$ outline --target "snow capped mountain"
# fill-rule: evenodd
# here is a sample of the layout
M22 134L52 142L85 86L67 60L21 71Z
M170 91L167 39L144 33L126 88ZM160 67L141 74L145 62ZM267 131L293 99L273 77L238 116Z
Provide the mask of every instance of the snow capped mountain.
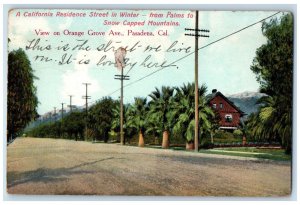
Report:
M229 95L225 96L231 101L244 112L247 114L245 117L249 116L252 112L253 113L257 112L260 105L258 103L257 105L257 100L266 95L258 92L251 92L247 91L245 92Z
M233 98L259 98L263 96L264 96L266 95L258 92L245 91L245 92L235 94L229 95L226 97Z

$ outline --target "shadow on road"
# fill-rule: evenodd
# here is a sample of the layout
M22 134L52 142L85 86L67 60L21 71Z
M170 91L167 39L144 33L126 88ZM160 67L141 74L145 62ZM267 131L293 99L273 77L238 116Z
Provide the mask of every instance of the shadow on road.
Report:
M77 169L86 166L95 164L103 161L117 159L124 159L122 158L108 157L110 158L106 158L89 162L86 162L72 167L66 168L59 168L55 169L41 168L38 169L33 171L19 172L15 172L15 171L7 173L7 188L11 188L11 187L29 182L34 183L42 182L45 183L60 181L64 181L68 179L70 175L79 174L84 174L95 173L99 171L75 170Z

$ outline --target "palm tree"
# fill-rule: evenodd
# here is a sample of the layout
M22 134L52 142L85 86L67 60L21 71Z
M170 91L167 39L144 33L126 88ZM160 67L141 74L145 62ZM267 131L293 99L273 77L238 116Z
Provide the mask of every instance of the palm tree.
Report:
M112 109L113 117L111 129L117 132L117 130L120 131L120 106L118 102L117 102L114 108ZM132 107L130 104L124 104L123 107L124 114L123 123L124 132L126 133L126 131L128 127L128 117L132 114L130 114ZM124 135L125 139L126 141L126 137Z
M268 139L266 140L271 140L276 139L277 133L272 131L274 131L273 121L276 116L274 116L275 112L274 105L275 107L275 102L273 98L269 96L264 96L256 103L263 103L263 104L259 109L258 113L250 115L248 119L248 123L247 124L251 131L251 133L256 139L261 140Z
M147 101L147 99L145 98L141 98L137 97L133 99L135 100L135 101L129 112L127 123L128 128L129 127L132 127L138 130L139 134L139 141L138 145L139 147L143 147L144 145L144 133L146 122L146 114L148 110Z
M281 101L285 100L280 97L264 96L256 103L262 104L257 114L249 116L248 122L247 124L248 128L253 136L257 139L266 139L270 141L272 140L279 141L282 146L285 147L287 153L291 152L291 129L292 124L291 117L291 109L286 104Z
M193 148L192 141L194 137L194 122L195 124L194 117L194 85L190 83L187 84L183 84L183 86L179 88L177 86L176 90L177 92L175 96L175 107L176 113L175 117L179 120L175 124L173 132L182 135L186 140L186 149L190 149L189 148L190 145L192 150Z
M156 126L159 127L157 128L163 130L163 137L162 148L168 148L169 146L169 136L171 127L174 122L174 114L172 111L173 100L174 92L174 88L166 86L162 86L161 91L157 88L148 96L152 99L151 100L149 104L150 106L149 115L148 117L150 122L156 122L154 121L161 123L160 126Z
M186 149L194 149L194 140L195 118L195 104L194 95L195 97L194 88L194 83L189 83L187 84L183 84L183 86L179 88L176 88L177 92L175 98L176 98L175 107L175 115L178 120L174 127L174 132L182 135L186 140ZM212 125L211 120L214 116L214 112L212 110L207 104L205 98L205 94L208 88L203 84L199 89L199 116L200 120L199 122L200 132L203 133L211 130Z

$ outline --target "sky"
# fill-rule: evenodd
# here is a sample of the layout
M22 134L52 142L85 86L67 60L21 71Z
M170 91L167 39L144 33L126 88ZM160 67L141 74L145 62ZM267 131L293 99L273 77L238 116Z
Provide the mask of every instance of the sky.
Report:
M74 105L82 106L86 103L82 97L85 93L85 82L92 83L88 87L88 93L91 97L90 104L108 95L117 100L121 92L113 92L120 88L120 81L114 79L114 75L120 74L120 70L115 67L113 63L109 63L97 65L105 56L105 61L114 62L114 50L109 48L128 47L126 56L128 62L123 71L130 76L130 80L123 84L134 83L124 89L124 103L132 102L135 97L147 97L156 87L160 88L164 85L169 86L180 86L186 83L194 81L194 56L195 44L194 37L183 35L187 33L184 28L194 28L195 22L195 11L165 10L127 10L128 14L133 12L137 17L119 18L120 12L127 12L123 10L49 10L35 9L31 10L12 10L9 15L8 36L10 38L9 51L22 48L28 56L35 75L38 79L34 82L37 89L37 95L39 100L38 113L43 114L52 110L56 107L60 108L62 102L69 104L69 95L73 95L72 100ZM199 50L198 56L199 62L199 85L204 84L208 87L208 93L213 89L217 89L226 95L240 93L246 91L258 91L259 86L253 73L250 69L257 48L267 42L261 31L261 22L223 40ZM234 11L199 11L199 28L209 30L209 38L199 37L199 48L275 13L274 11L263 12L255 11ZM57 12L71 12L86 13L87 17L55 17ZM25 17L25 12L52 12L54 16L50 17ZM26 49L30 42L35 42L40 39L39 45L45 47L50 44L50 50ZM161 22L178 22L178 26L152 26L146 25L148 21ZM103 14L115 12L118 17L89 17L90 11ZM154 36L133 36L128 33L130 29L134 32L153 32ZM65 53L73 61L69 64L59 65ZM170 66L158 71L161 67L145 67L145 65L160 65L165 61L165 65L171 64L175 66ZM64 30L75 32L84 32L84 35L63 35ZM88 30L99 32L105 32L104 36L87 35ZM129 26L127 22L142 22L146 21L144 26ZM89 51L77 49L76 45L86 42L81 48L88 46ZM53 60L43 63L40 59L36 60L37 55ZM50 32L48 36L37 35L38 30ZM119 25L104 25L106 21L120 22ZM56 48L69 44L70 49L66 51ZM103 51L102 46L110 44L107 53ZM137 82L137 80L154 72L158 72ZM116 32L120 32L123 36L117 36ZM176 14L184 18L175 18ZM60 32L60 35L54 35L54 32ZM88 64L81 63L88 59ZM108 35L111 31L115 34ZM128 48L133 48L131 52Z

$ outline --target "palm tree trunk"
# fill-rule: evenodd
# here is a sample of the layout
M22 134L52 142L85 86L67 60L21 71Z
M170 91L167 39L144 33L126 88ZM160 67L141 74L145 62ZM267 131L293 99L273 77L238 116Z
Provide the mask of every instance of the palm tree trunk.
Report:
M246 137L247 136L243 135L242 140L242 145L245 146L246 144Z
M139 133L139 141L138 146L140 147L144 147L144 139L142 130L140 130Z
M166 129L163 133L163 135L162 148L165 149L169 148L169 133Z
M194 150L195 149L195 145L193 141L189 142L186 142L186 150Z
M212 131L210 134L211 138L211 143L214 144L214 139Z

